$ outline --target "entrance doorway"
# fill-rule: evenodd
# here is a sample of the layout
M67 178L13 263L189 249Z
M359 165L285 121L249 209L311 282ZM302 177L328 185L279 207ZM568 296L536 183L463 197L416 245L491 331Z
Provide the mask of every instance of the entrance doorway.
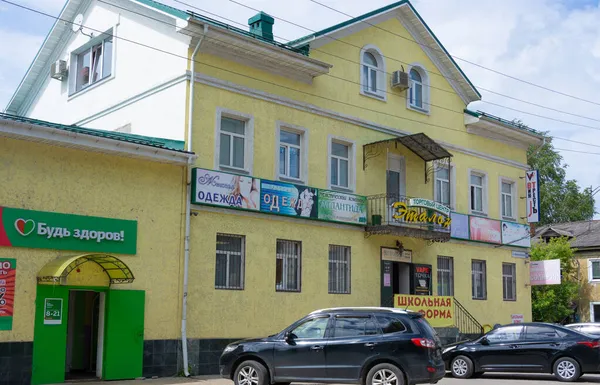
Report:
M80 290L69 290L69 296L67 326L67 341L65 375L65 380L78 380L102 378L101 374L104 321L104 293Z
M381 306L386 307L394 307L394 296L397 294L411 294L411 282L410 280L411 264L407 263L387 260L382 260L382 265Z

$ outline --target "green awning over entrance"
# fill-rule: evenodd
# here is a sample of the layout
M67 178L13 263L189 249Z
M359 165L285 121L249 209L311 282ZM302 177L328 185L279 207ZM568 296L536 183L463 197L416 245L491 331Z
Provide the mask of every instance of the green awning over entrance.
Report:
M65 278L74 270L85 263L92 262L96 264L102 268L109 278L111 284L117 284L130 283L134 281L134 276L128 266L119 259L113 256L106 254L85 254L81 255L60 257L48 263L38 272L37 279L38 283L60 283L61 279Z

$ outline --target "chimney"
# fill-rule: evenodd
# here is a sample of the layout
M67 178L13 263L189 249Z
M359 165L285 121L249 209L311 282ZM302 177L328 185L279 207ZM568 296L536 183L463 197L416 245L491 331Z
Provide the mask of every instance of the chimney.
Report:
M273 30L274 18L265 13L261 11L261 12L249 19L248 22L250 29L250 33L251 33L265 40L269 41L273 41Z

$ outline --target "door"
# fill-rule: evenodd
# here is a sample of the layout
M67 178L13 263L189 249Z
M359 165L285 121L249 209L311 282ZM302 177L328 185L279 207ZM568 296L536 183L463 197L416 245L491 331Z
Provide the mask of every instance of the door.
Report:
M291 329L290 331L292 338L277 342L274 349L274 367L275 377L278 382L286 382L302 380L307 380L324 379L326 374L325 350L327 343L327 330L330 319L328 316L305 319Z
M516 354L519 344L523 342L523 325L510 326L502 327L492 331L486 335L487 344L483 343L478 348L475 354L482 371L505 371L516 370L522 366L522 358Z
M326 348L327 376L331 381L339 381L343 382L354 381L358 381L361 369L369 360L375 356L379 355L380 335L379 329L375 322L374 318L368 315L362 316L349 316L339 315L333 318L332 332Z
M525 329L525 339L519 349L519 354L523 359L523 363L532 370L539 371L549 371L551 364L553 358L557 352L563 349L561 339L566 337L566 333L561 335L554 327L539 325L541 326L527 326Z
M143 358L144 319L145 299L145 292L129 290L110 290L106 296L104 346L103 380L133 379L142 376Z
M404 157L393 154L388 154L386 181L386 191L388 199L388 214L387 223L391 223L395 221L392 216L393 214L392 204L398 201L402 201L406 195L406 174Z
M394 298L393 275L393 262L391 261L381 260L381 295L380 302L382 307L394 307Z

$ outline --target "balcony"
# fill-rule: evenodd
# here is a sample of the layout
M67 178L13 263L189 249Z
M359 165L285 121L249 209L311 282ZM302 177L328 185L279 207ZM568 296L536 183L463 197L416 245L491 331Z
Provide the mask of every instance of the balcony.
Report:
M424 199L391 194L381 194L367 197L367 218L366 235L390 235L411 237L446 243L450 238L450 208L439 203Z

